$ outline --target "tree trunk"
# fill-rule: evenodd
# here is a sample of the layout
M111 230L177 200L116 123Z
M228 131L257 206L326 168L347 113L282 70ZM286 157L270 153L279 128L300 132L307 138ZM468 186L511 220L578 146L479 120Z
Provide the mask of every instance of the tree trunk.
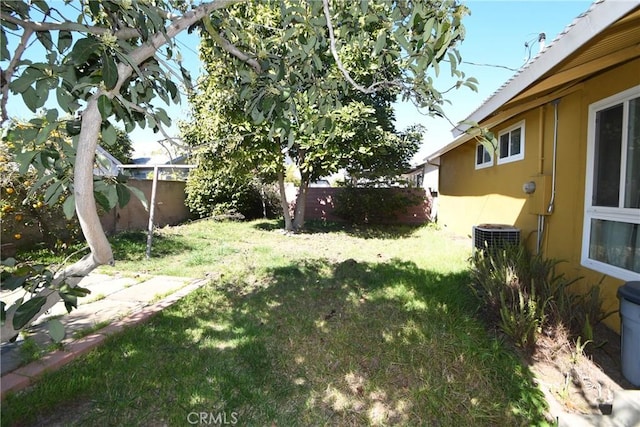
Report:
M43 297L45 301L41 308L26 325L18 329L14 328L13 321L18 305L14 305L8 310L5 321L0 330L1 341L6 342L12 338L60 301L60 295L57 289L65 283L70 278L86 276L99 265L108 264L113 265L113 255L110 245L102 228L96 207L93 191L93 171L94 159L102 120L97 105L97 96L89 101L86 109L83 114L82 124L74 169L74 194L77 213L80 225L91 252L78 261L57 273L51 282L51 286L40 291L31 298ZM76 282L69 284L75 286Z
M82 116L82 123L74 168L74 191L76 210L82 231L89 246L96 266L106 264L114 265L113 253L102 227L98 214L94 196L93 179L93 173L94 159L102 121L97 102L97 97L93 97L89 102Z
M307 191L309 187L309 177L303 174L300 185L296 201L295 209L294 213L293 226L294 231L300 231L304 228L306 205L306 199Z
M266 197L265 193L264 184L260 184L261 188L260 190L261 194L262 211L263 215L263 219L267 219Z
M43 314L61 300L58 290L68 279L86 276L98 266L106 264L113 265L114 261L111 247L102 228L96 207L93 190L93 173L94 159L101 127L102 119L97 102L99 95L108 93L98 90L90 99L82 115L82 122L74 168L74 193L76 209L81 228L91 252L78 261L56 274L49 287L42 290L31 298L42 297L46 300L41 309L22 328L16 329L13 325L13 320L19 304L15 304L8 308L4 322L0 328L0 341L5 342L11 340L19 331L28 327ZM219 0L203 4L172 22L167 28L166 32L158 32L146 42L131 52L128 56L130 62L138 65L154 55L157 50L169 40L215 10L226 7L236 2L236 0ZM110 91L111 95L118 93L122 86L133 73L133 66L121 62L118 66L118 81L115 87ZM5 108L4 96L1 108L4 122ZM6 85L1 86L4 95ZM70 286L75 286L78 281L74 281ZM23 53L17 50L18 57ZM28 39L30 33L22 39ZM27 33L33 30L25 29Z
M286 196L285 186L284 179L284 172L280 171L278 173L278 182L280 194L280 198L281 206L283 213L285 225L285 231L293 231L293 227L290 213L289 209L289 205Z

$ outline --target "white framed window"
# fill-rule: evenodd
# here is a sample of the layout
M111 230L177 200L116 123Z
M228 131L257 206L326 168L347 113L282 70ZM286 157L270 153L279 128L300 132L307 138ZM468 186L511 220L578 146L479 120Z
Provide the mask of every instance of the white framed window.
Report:
M497 164L503 164L524 159L525 137L525 122L522 121L500 132L498 136L498 155Z
M585 210L581 261L584 266L623 280L640 280L640 85L589 105L585 200Z
M475 169L480 169L489 167L493 166L493 155L492 151L488 150L485 145L478 142L476 146L475 161Z

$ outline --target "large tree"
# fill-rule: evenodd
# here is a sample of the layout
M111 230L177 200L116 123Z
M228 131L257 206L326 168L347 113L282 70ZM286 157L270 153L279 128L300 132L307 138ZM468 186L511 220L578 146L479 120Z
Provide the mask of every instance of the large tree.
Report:
M385 138L381 139L379 144L373 149L359 151L353 154L344 168L352 184L383 185L398 182L400 175L410 169L411 161L420 147L425 128L420 125L414 125L401 132L387 133Z
M268 173L276 173L282 186L285 158L291 159L302 173L293 221L288 218L288 204L282 201L286 229L297 229L303 226L306 192L310 182L344 167L355 171L358 165L372 175L374 168L387 170L415 145L416 130L402 134L394 132L391 105L397 98L410 99L430 114L442 115L443 95L434 85L433 75L438 75L440 61L448 60L451 73L460 78L454 87L467 86L474 87L474 79L467 79L457 68L460 59L455 47L465 34L460 20L467 10L455 1L405 2L388 1L368 2L329 1L305 2L272 0L247 4L240 4L216 12L202 24L206 31L200 53L206 65L207 74L200 84L201 93L191 99L195 118L184 130L185 139L207 151L223 156L233 156ZM242 55L225 48L230 44L239 49Z
M0 13L0 60L4 62L0 80L2 122L7 120L7 102L10 92L21 97L32 111L43 109L51 124L33 130L34 138L46 140L50 132L59 129L58 114L47 112L50 95L54 91L59 110L78 116L69 126L70 133L77 133L74 138L75 157L72 190L76 213L91 253L43 281L31 282L23 277L10 282L29 291L29 298L8 307L1 303L2 341L10 339L61 299L60 289L70 277L84 276L100 264L114 264L113 253L99 222L93 188L93 164L99 137L113 138L113 121L121 121L128 133L137 126L147 126L160 131L171 122L167 113L153 104L158 97L169 103L180 99L176 82L189 74L177 61L179 52L174 40L177 34L201 23L215 41L215 50L248 65L238 71L237 78L246 85L257 84L256 96L246 107L256 123L266 122L275 137L291 147L299 134L313 134L319 129L331 133L330 123L339 101L330 97L318 99L319 94L308 93L317 103L320 113L327 116L324 128L307 129L303 117L293 104L279 117L273 114L272 105L286 101L293 93L277 83L286 81L280 70L288 76L288 64L302 56L315 64L326 62L326 47L323 56L310 54L319 45L328 46L338 71L323 76L328 87L353 87L364 94L374 95L382 89L392 88L432 112L439 113L442 96L426 73L448 56L452 72L461 77L460 84L473 85L455 68L460 58L450 48L464 35L460 20L467 9L452 1L394 1L363 2L341 7L333 14L328 0L304 4L281 2L282 26L275 31L266 23L263 34L249 30L251 23L230 13L219 13L238 1L222 0L185 2L176 0L64 1L4 1ZM378 58L377 66L358 72L346 69L341 58L365 54ZM296 37L302 50L286 43L276 50L274 33L284 31L283 37ZM254 34L275 50L256 51L251 48L263 43L245 43L245 35ZM21 156L21 163L30 163L36 156ZM377 28L374 40L368 33L370 24ZM33 43L40 44L39 49L31 49ZM294 83L288 89L299 90Z
M45 275L41 281L30 281L26 274L3 282L3 288L8 286L23 287L29 292L27 297L8 307L1 303L2 322L1 337L3 341L10 339L62 299L60 291L69 278L85 275L101 264L114 264L112 251L100 224L94 197L93 165L97 145L101 135L107 144L117 139L112 120L122 121L126 130L130 131L137 126L149 126L158 130L171 122L165 111L154 107L152 103L157 96L168 102L179 100L178 86L173 82L188 74L179 64L175 65L177 51L174 41L176 35L192 26L217 9L227 7L233 0L218 0L195 5L179 1L159 1L153 2L126 0L115 2L80 1L74 4L33 0L29 2L13 1L3 3L0 13L0 59L8 64L2 69L0 82L2 123L8 121L7 103L10 92L22 96L24 103L34 112L44 108L44 116L51 118L46 125L29 130L35 140L46 140L50 133L59 130L58 113L48 108L47 101L53 91L60 110L78 117L65 126L74 137L75 156L73 180L71 189L79 222L91 252L52 277ZM37 155L17 155L20 161L38 167ZM32 47L32 43L39 43L39 49ZM15 42L9 44L10 36Z

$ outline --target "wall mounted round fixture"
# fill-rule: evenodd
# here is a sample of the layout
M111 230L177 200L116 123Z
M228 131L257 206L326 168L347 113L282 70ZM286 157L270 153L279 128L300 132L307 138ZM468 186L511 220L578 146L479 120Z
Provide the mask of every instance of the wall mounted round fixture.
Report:
M526 194L530 194L534 193L536 189L536 185L534 181L529 181L522 186L523 190Z

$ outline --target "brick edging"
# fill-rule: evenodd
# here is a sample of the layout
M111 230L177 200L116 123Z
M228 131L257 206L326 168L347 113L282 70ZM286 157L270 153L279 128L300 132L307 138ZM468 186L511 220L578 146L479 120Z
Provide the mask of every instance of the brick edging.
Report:
M193 291L209 282L207 279L197 279L157 302L130 313L122 319L113 321L108 325L92 334L71 342L65 346L65 350L56 350L47 354L39 359L19 368L0 377L0 401L4 399L8 394L17 392L35 383L40 376L47 372L55 371L89 352L103 343L105 339L111 335L121 332L124 328L140 324L145 322L158 312L172 305Z

